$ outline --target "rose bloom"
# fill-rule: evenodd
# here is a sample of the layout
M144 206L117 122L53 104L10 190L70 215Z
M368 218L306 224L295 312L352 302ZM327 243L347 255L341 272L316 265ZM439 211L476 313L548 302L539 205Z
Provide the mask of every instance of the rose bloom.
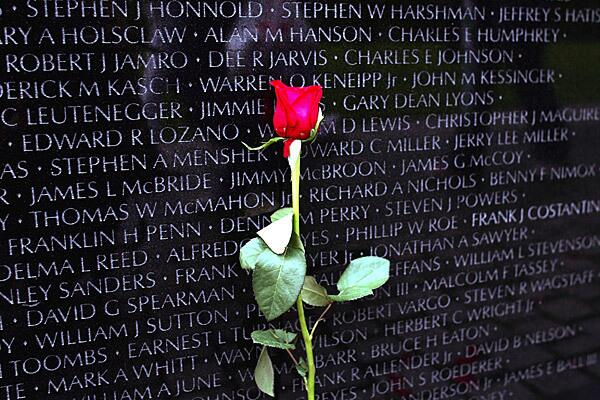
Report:
M274 127L278 136L289 139L284 142L284 157L289 157L289 147L293 141L298 139L303 140L308 139L312 130L314 129L318 121L319 115L319 103L322 97L323 92L321 86L296 87L289 87L279 80L275 80L270 83L274 87L277 101L274 116Z

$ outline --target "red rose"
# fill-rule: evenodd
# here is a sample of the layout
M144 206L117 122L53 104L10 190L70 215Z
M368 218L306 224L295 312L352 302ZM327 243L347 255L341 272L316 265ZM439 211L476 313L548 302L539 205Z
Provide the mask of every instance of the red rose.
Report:
M289 157L289 147L294 140L299 139L301 140L308 139L312 130L316 127L319 117L319 103L322 97L322 86L296 87L289 87L279 80L275 80L270 83L275 89L277 101L274 116L274 127L278 136L289 139L284 142L284 157Z

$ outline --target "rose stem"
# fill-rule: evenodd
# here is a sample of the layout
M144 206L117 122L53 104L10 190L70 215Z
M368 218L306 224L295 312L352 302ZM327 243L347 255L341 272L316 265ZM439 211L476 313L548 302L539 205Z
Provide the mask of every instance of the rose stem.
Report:
M293 362L295 366L298 366L299 364L298 362L291 351L288 349L286 349L287 352L289 356Z
M327 313L330 309L333 304L334 303L330 303L322 313L317 320L314 325L310 333L311 338L313 337L317 327L320 322L325 320L324 318Z
M310 335L305 317L301 293L297 300L297 308L299 320L306 351L306 356L308 367L308 379L306 384L307 398L309 400L314 400L315 396L315 368L311 335ZM292 170L292 200L294 231L300 239L300 157L299 155L295 166Z

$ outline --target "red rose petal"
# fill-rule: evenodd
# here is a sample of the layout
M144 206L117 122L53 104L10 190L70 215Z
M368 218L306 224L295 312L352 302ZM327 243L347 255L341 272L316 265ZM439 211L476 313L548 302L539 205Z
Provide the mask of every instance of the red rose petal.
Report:
M283 148L283 156L284 158L288 158L290 155L290 148L295 139L288 139L284 141Z
M295 139L305 139L309 137L310 133L315 127L319 114L319 103L322 97L323 92L321 87L315 85L307 87L290 87L278 80L274 80L269 83L274 87L277 100L273 121L276 133L281 137ZM289 152L289 147L292 142L286 141L284 145L284 153Z

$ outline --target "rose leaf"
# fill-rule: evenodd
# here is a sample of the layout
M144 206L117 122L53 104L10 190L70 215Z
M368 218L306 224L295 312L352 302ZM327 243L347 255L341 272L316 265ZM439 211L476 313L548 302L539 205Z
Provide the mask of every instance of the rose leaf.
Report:
M303 301L311 306L322 307L326 306L331 303L331 301L328 296L326 289L320 285L313 276L306 276L305 278L303 287L301 292Z
M293 234L289 244L281 255L276 254L269 249L265 249L256 260L256 266L252 278L254 295L260 309L268 321L275 319L290 309L297 300L303 285L307 267L304 248L298 235Z
M254 238L244 245L240 250L240 264L243 269L254 270L257 258L267 247L265 243L262 239L258 238Z
M267 347L263 347L258 362L256 366L254 375L257 386L261 391L270 396L274 398L274 372L271 360L267 351Z
M389 278L390 261L382 258L369 256L356 259L351 262L341 276L337 284L339 295L329 296L332 301L346 301L355 300L372 294L374 290L386 283Z
M287 331L279 329L271 329L267 330L261 330L253 331L251 335L252 339L255 344L259 344L265 346L282 349L295 349L295 345L292 343L295 339L297 335L296 333L287 332Z
M290 241L293 229L293 213L290 213L283 216L269 225L262 229L257 234L275 254L281 254L285 251L286 247Z

